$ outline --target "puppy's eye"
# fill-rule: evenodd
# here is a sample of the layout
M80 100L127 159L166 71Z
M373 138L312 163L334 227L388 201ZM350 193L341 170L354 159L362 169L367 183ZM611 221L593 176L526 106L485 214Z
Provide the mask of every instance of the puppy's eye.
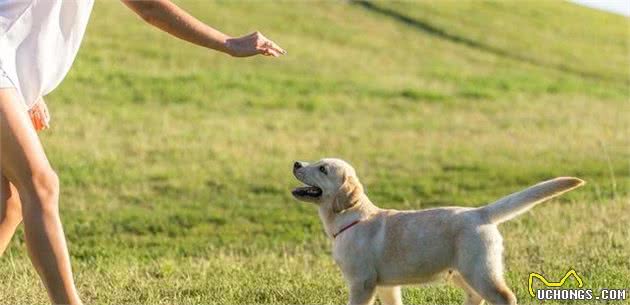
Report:
M319 169L319 171L326 175L327 175L327 171L325 167L326 166L320 166Z

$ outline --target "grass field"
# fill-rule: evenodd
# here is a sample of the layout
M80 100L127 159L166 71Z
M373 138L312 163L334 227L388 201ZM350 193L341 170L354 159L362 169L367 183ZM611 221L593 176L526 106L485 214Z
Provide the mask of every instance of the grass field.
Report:
M355 165L371 199L382 208L413 209L452 205L479 206L544 179L566 175L581 177L589 184L501 226L505 242L506 278L522 304L537 304L526 292L529 272L539 272L556 281L572 266L582 276L586 288L630 288L630 36L628 19L562 2L378 2L368 5L332 2L197 1L181 1L181 6L233 36L259 29L290 52L276 61L268 58L235 59L178 42L148 27L116 1L97 1L84 43L71 73L49 98L54 128L41 134L43 142L62 183L61 210L79 290L87 304L338 304L346 302L347 292L314 207L292 200L289 190L299 184L291 175L292 161L338 156ZM47 303L45 292L27 258L22 228L0 260L0 304ZM444 284L403 290L405 303L455 304L463 302L463 293Z

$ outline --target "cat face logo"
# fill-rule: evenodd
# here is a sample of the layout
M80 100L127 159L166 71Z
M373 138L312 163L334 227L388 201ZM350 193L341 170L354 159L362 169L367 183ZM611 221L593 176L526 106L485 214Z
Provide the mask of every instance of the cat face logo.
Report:
M537 278L542 281L543 284L548 287L561 287L570 276L574 276L578 283L578 287L583 287L583 282L581 278L574 269L570 269L559 282L549 282L543 275L534 272L530 273L528 281L529 287L529 292L531 296L535 298L536 296L533 289L533 278Z

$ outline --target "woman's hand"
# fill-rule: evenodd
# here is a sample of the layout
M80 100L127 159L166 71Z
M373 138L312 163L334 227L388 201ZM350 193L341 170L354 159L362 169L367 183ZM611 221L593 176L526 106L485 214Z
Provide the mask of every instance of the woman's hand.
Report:
M248 35L236 38L231 38L227 39L225 44L228 54L235 57L246 57L259 54L277 57L281 55L286 54L285 50L259 32L255 32Z

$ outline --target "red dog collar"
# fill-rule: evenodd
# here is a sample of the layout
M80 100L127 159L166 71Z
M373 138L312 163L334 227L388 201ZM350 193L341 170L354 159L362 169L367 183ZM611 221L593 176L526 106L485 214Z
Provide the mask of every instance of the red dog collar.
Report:
M333 238L335 238L339 235L353 226L359 223L360 221L361 220L357 220L353 222L339 230L337 233L333 234Z

